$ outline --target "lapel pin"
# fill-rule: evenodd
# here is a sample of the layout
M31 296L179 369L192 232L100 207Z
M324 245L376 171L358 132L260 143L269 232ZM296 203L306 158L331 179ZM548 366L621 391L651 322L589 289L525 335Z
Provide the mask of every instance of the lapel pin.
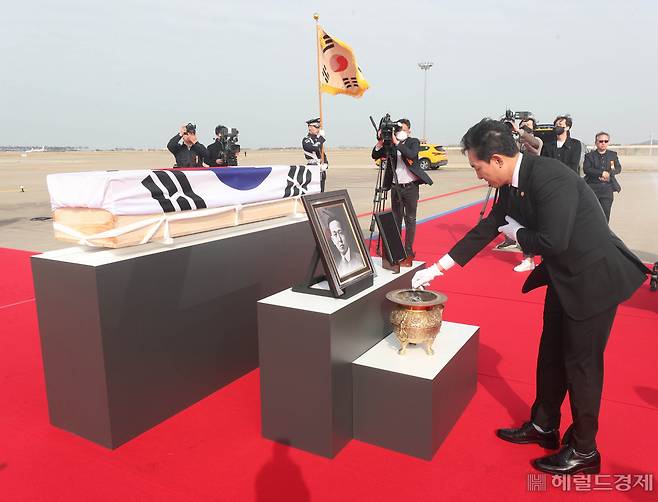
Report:
M522 196L523 198L525 194L522 190L520 193L521 198Z

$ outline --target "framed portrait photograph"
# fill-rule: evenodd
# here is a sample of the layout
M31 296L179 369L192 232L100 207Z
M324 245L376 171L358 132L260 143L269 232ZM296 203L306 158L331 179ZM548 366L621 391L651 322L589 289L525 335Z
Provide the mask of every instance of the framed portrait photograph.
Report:
M346 190L341 190L330 192L313 194L302 197L316 243L318 252L326 273L326 279L334 296L341 296L345 290L361 282L369 279L371 283L374 275L374 267L363 237L356 215Z

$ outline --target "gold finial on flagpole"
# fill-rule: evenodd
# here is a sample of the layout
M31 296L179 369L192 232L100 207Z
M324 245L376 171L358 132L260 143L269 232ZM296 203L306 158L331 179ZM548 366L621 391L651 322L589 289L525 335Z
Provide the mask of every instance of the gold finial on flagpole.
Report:
M317 12L313 14L313 18L316 22L318 21L320 16L319 17L319 12L318 14Z

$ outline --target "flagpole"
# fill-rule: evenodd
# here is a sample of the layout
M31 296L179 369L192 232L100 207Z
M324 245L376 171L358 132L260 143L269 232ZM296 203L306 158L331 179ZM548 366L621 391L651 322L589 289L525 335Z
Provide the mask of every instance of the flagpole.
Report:
M321 88L320 65L320 44L319 40L320 36L319 17L319 13L313 13L313 18L316 24L316 42L317 72L318 92L320 125L320 129L323 129L323 118L322 95ZM321 146L321 150L320 163L324 162L324 142Z

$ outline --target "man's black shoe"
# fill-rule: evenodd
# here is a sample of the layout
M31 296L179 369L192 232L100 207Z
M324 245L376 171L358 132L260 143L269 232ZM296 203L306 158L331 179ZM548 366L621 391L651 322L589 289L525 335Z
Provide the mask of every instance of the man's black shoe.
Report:
M533 467L540 471L555 475L569 475L578 473L589 474L598 474L600 471L601 458L599 452L596 450L588 454L584 454L577 452L572 446L565 446L557 453L533 460L532 463Z
M500 438L507 441L518 444L526 444L535 443L547 449L559 449L559 432L557 429L550 432L542 432L537 430L531 422L525 422L520 428L498 429L495 434Z

